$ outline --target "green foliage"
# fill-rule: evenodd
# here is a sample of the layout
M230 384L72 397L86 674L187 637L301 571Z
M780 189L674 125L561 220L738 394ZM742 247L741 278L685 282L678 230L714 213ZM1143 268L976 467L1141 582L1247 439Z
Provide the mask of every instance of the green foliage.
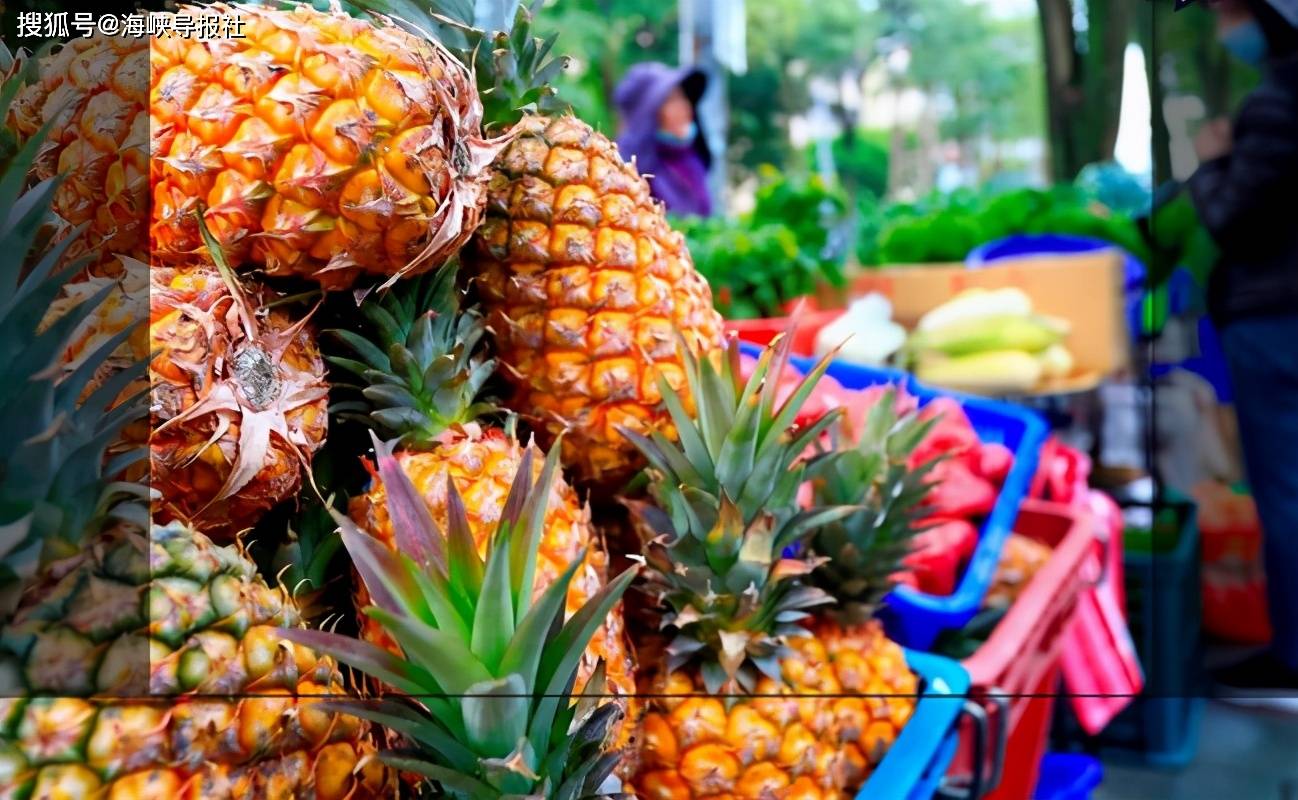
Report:
M887 193L889 172L889 135L887 131L857 130L850 136L840 136L834 139L831 145L833 163L838 180L850 195L868 193L875 198L883 197ZM818 165L816 161L816 147L814 143L806 149L808 168L814 171Z
M788 178L768 167L761 170L766 181L757 192L754 211L738 219L682 219L675 226L685 234L696 266L712 285L716 307L730 320L783 315L782 306L794 298L814 292L822 284L843 286L849 226L846 197L839 191L827 187L818 177Z
M789 144L788 120L811 107L811 78L855 81L880 60L883 33L901 34L912 53L911 66L899 83L949 96L955 106L942 123L947 133L959 139L985 136L1000 140L1039 135L1043 129L1037 31L1032 17L1005 20L993 18L980 6L959 0L889 0L872 9L860 0L765 0L747 5L747 71L726 76L729 111L728 160L739 180L751 176L763 164L789 166L805 158ZM631 65L648 60L679 64L679 3L656 0L544 0L533 30L539 38L562 32L556 51L572 56L571 64L555 82L560 100L591 125L613 136L617 130L617 114L611 100L615 87ZM849 191L869 190L882 195L886 187L886 140L868 136L835 147L834 157ZM846 128L852 126L854 112L831 100L831 106Z
M1156 284L1161 283L1169 276L1172 267L1182 266L1192 275L1200 286L1206 286L1209 274L1218 260L1219 251L1212 237L1202 225L1190 197L1184 192L1156 211L1148 222L1148 236L1151 247L1158 256L1151 261L1151 281Z
M1132 217L1114 212L1074 185L1062 185L1047 190L1025 189L983 195L967 190L946 196L935 194L916 204L900 204L884 210L865 208L873 213L862 226L863 234L857 245L857 256L861 264L943 263L963 260L969 251L982 244L1017 234L1054 234L1090 237L1114 243L1147 263L1150 251ZM877 233L872 241L868 235L872 224Z

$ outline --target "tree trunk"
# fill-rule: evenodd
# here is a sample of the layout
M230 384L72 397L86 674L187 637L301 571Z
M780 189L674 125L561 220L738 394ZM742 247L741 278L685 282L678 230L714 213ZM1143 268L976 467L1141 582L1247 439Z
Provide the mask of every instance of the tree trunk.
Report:
M1133 6L1129 0L1087 0L1088 26L1086 53L1080 52L1073 22L1073 4L1071 0L1038 0L1045 61L1051 177L1056 181L1070 181L1089 163L1112 160L1118 132L1126 48L1129 38Z

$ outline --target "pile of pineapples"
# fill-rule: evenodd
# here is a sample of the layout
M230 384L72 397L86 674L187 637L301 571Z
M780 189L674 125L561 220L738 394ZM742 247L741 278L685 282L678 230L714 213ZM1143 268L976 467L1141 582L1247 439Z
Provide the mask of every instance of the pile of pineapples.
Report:
M189 7L177 13L242 15L246 39L78 39L39 59L6 59L0 185L0 484L0 687L0 798L351 798L437 795L581 797L631 792L655 798L849 797L861 787L913 711L919 685L873 617L922 516L927 470L905 467L928 425L882 401L850 438L835 413L802 427L795 420L826 364L779 398L788 348L776 343L745 381L704 282L641 176L606 137L560 108L547 82L562 66L516 1L511 31L478 32L469 0L371 0L324 12L307 5Z

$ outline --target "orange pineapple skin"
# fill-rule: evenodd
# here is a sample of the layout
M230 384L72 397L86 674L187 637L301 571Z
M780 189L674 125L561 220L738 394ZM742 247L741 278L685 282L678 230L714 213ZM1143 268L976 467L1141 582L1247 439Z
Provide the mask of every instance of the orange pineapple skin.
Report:
M148 261L147 238L149 148L148 80L149 44L147 39L103 35L73 39L40 62L38 80L19 91L11 108L8 121L21 137L33 136L46 122L55 121L31 171L37 181L63 175L52 206L56 214L71 226L86 225L86 232L68 249L67 260L90 255L90 273L116 276L127 269L116 257L123 254L141 261Z
M203 203L207 223L235 262L251 261L269 274L307 277L332 290L348 287L362 272L394 277L433 269L462 246L479 223L490 163L504 142L488 142L480 136L482 107L470 75L440 44L417 37L387 20L358 18L299 5L287 10L217 5L181 9L181 13L238 15L244 20L243 39L154 38L149 49L151 251L157 260L183 260L201 244L193 212Z
M435 521L444 530L447 523L446 479L449 474L464 502L474 540L483 554L495 530L512 482L526 452L523 445L500 429L471 423L446 433L433 451L397 451L396 458L429 507ZM536 568L535 594L539 596L587 547L586 560L573 577L566 600L568 615L582 607L605 583L608 556L591 527L589 509L580 504L573 488L557 475L551 490ZM634 719L635 676L625 629L622 606L618 604L591 640L578 671L577 688L583 687L600 659L604 661L609 691L623 698L628 721ZM362 528L394 549L397 543L387 512L386 494L376 470L367 464L373 478L369 492L351 499L349 515ZM397 646L374 621L364 616L361 621L362 638L393 650ZM363 585L358 584L357 608L370 604ZM534 453L533 481L541 475L543 459ZM624 722L618 739L624 743L632 726Z
M753 697L738 697L727 710L725 699L707 694L700 677L678 671L658 680L653 689L658 697L643 718L640 729L641 750L633 787L642 800L686 800L709 797L730 797L756 800L770 798L853 798L913 712L918 681L906 665L901 648L886 638L877 622L845 629L828 622L816 625L811 636L789 640L790 653L781 661L783 682L762 678Z
M661 206L651 198L646 180L618 154L615 144L575 117L528 117L514 127L515 139L495 162L483 224L465 254L493 330L503 373L514 382L514 409L531 416L549 445L561 431L564 461L584 483L609 484L628 478L643 462L617 430L620 425L643 433L655 428L673 436L656 381L660 374L676 390L685 385L678 335L697 355L721 344L722 320L713 307L709 284L694 268L682 235L670 229Z
M196 534L179 553L193 572L170 587L172 558L157 559L165 547L157 536L120 525L105 532L79 553L50 565L26 592L9 628L34 636L32 660L23 675L31 691L8 692L0 701L0 742L11 754L0 780L0 795L79 800L236 800L251 797L291 800L377 800L395 797L394 774L379 762L368 723L321 707L326 699L347 699L342 674L333 660L280 637L279 626L299 626L298 610L285 588L269 586L246 560L233 571L231 553L217 554L208 539ZM100 669L79 650L61 652L57 644L100 630L113 621L125 621L126 635L139 637L137 644L115 650L123 631L103 642L116 669ZM139 589L138 598L158 591L147 620L130 621L138 606L128 591L107 598L98 593L71 604L65 616L51 615L49 603L86 593L98 581ZM229 618L203 625L192 612L208 608L217 595L238 606ZM190 631L177 648L162 642L162 631ZM197 674L186 659L198 651L208 658ZM121 583L125 563L138 582ZM219 576L208 582L191 576Z
M234 297L214 268L199 266L186 269L158 268L151 270L150 317L150 454L151 486L162 494L153 511L157 521L183 520L213 537L226 539L256 522L259 515L299 491L311 457L324 442L328 425L325 365L310 329L278 308L254 314L255 336L248 337ZM273 297L245 282L250 308L256 308Z

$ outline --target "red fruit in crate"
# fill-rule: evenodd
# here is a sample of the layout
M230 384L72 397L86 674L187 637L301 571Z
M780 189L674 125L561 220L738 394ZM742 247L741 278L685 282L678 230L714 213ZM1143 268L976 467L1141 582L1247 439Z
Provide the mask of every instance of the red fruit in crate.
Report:
M914 549L902 562L910 571L912 579L909 583L927 594L946 596L953 593L965 565L977 546L978 534L973 525L963 519L944 521L917 535L913 541Z
M895 399L895 410L900 417L906 415L918 408L918 399L906 391L904 387L894 384L887 383L874 385L854 391L846 390L847 398L846 414L853 439L860 436L867 416L883 396L893 391Z
M937 422L929 435L912 453L910 462L913 467L923 464L942 454L949 459L976 456L981 443L961 404L953 398L939 397L933 399L924 407L921 416L926 419L938 418Z
M937 463L930 474L933 484L926 506L933 516L968 519L980 517L989 513L995 504L998 490L987 480L975 474L963 460L949 460Z
M1006 479L1014 463L1014 453L1006 446L999 443L982 444L979 453L979 460L978 475L998 486L1002 485Z

